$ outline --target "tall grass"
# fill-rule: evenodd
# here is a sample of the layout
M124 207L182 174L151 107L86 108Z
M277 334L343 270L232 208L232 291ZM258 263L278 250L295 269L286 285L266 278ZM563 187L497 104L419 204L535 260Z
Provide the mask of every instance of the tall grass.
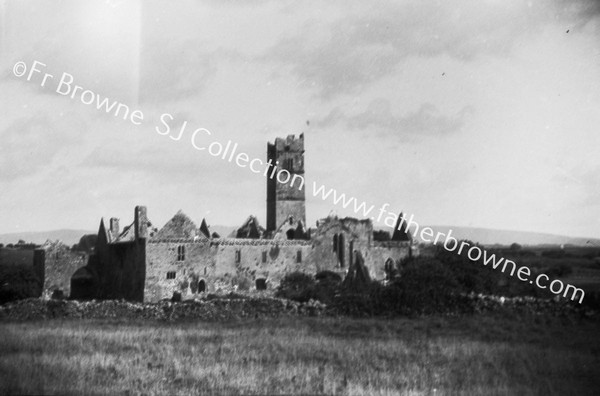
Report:
M555 394L600 394L600 341L597 336L599 323L532 317L514 319L495 316L449 318L399 319L298 318L243 321L224 323L188 322L184 323L99 321L81 320L0 323L0 392L12 394L344 394L470 395Z

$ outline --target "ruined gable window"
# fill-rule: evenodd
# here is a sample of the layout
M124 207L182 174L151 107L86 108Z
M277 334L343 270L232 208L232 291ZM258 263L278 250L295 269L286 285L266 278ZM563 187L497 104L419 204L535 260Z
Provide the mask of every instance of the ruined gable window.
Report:
M267 261L267 253L268 252L264 251L262 253L262 263L266 263Z
M185 247L184 245L180 245L177 249L177 261L184 261L185 259Z
M287 239L290 240L294 240L295 238L295 231L293 229L289 229L286 233Z
M338 235L339 234L334 234L333 239L333 252L337 252Z
M235 255L235 261L236 263L240 263L241 261L241 252L240 250L236 250Z
M299 249L297 252L296 259L297 264L302 262L302 253Z
M167 279L175 279L176 277L176 272L174 271L170 271L168 272L167 273Z

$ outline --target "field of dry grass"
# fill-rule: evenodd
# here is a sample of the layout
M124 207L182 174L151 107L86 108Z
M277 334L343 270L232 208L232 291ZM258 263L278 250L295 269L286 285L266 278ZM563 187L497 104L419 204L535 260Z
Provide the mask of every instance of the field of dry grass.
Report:
M472 395L555 394L600 394L600 324L596 321L532 317L512 318L488 315L484 316L398 319L301 318L240 321L225 323L188 322L127 322L88 320L14 322L0 323L0 393L5 394L349 394L389 394L426 395L459 394Z

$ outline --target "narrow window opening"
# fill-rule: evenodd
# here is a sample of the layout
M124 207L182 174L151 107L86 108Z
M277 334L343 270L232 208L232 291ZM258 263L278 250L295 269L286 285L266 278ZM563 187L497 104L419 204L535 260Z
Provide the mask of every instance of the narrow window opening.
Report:
M185 246L181 245L177 247L177 261L184 261L185 259Z
M345 245L344 238L344 234L340 234L338 237L337 246L337 254L340 265L343 268L345 265L344 255L345 251L344 247Z
M283 162L284 165L283 166L284 169L290 172L293 172L294 161L293 158L285 158Z

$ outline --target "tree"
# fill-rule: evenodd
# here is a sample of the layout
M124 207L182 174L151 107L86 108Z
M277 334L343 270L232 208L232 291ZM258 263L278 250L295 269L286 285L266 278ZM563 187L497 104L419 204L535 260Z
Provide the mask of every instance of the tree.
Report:
M462 292L472 292L490 294L496 293L498 289L498 283L500 279L500 274L489 267L484 266L482 257L477 262L470 260L467 254L468 249L462 249L461 254L451 251L446 250L443 246L438 246L434 257L446 266L453 274ZM462 241L458 241L458 247L464 242L471 246L479 246L468 240Z
M38 297L41 293L41 282L35 275L30 267L14 266L0 268L0 303L33 297Z
M510 245L510 250L513 251L520 251L522 248L523 247L519 244L515 242Z
M287 274L282 280L277 290L276 295L278 297L302 302L306 302L312 298L315 285L315 281L313 277L302 272L297 271Z
M427 313L438 312L443 311L452 304L452 296L460 291L460 287L453 273L449 267L440 261L434 258L417 258L406 265L401 278L394 284L389 287L390 291L394 288L399 288L400 294L400 301L402 309L412 312ZM392 297L399 293L391 293Z
M73 245L72 250L75 251L92 252L96 244L97 236L96 234L87 234L83 236L82 236L77 244Z

